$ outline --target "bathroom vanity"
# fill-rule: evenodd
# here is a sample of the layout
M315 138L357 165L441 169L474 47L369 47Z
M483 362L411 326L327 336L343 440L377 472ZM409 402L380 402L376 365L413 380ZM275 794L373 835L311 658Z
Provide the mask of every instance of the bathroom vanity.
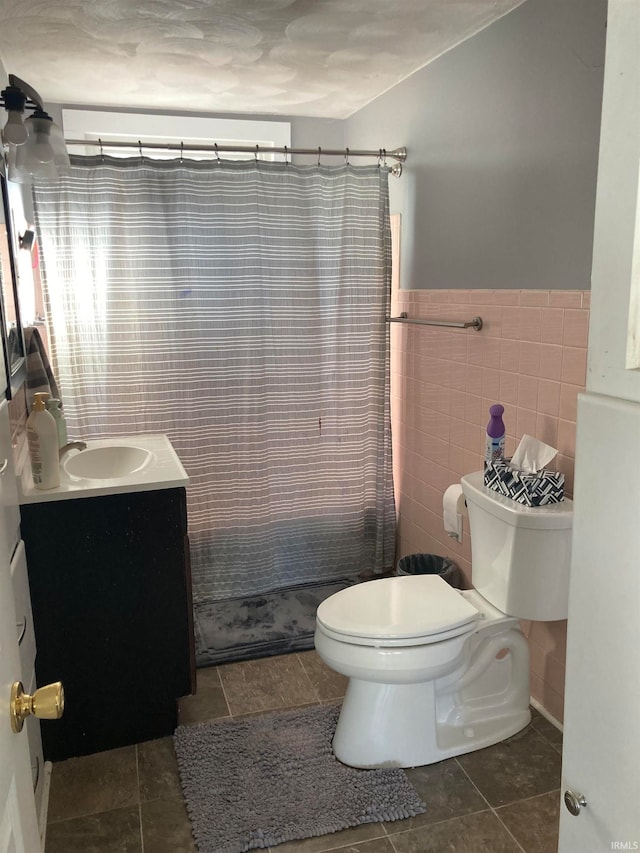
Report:
M42 724L44 758L55 761L173 734L177 723L177 699L194 691L195 672L189 555L184 468L181 475L148 475L146 484L138 471L138 491L131 482L110 483L86 477L66 484L64 475L60 488L39 495L22 493L21 526L26 548L37 649L36 671L38 684L60 679L64 685L66 701L64 717L54 725Z

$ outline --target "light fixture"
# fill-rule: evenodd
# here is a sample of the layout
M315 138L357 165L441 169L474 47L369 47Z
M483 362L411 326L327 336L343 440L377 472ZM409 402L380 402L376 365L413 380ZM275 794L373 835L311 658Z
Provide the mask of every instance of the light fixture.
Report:
M14 85L14 81L10 79L10 85L5 88L1 93L3 104L8 113L8 117L7 122L2 132L2 136L5 143L9 144L18 145L22 144L27 141L28 132L23 123L22 117L28 97L18 86Z
M9 85L0 92L0 104L4 106L8 113L8 118L2 132L9 179L21 183L27 182L33 177L49 180L53 180L70 169L70 162L61 130L46 112L40 95L28 84L13 75L9 75ZM24 109L32 110L32 114L23 122Z
M34 242L35 238L35 232L30 229L26 229L23 235L19 235L19 243L20 249L23 249L30 252L33 247Z

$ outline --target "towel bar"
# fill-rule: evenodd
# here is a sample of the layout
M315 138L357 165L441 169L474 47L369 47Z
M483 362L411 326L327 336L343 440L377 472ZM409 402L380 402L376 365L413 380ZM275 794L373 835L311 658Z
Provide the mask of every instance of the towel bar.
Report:
M476 317L471 321L465 322L429 320L415 319L409 319L406 312L402 312L398 317L390 317L386 318L387 322L395 322L422 325L447 327L456 328L473 328L477 331L481 330L483 326L483 322L481 317Z

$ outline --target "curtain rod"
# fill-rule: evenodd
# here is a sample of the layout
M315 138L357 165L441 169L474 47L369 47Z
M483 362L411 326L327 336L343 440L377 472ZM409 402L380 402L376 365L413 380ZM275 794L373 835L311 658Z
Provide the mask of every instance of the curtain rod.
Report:
M277 147L265 146L261 149L259 145L251 146L207 144L201 145L178 143L165 143L143 142L139 140L135 143L124 141L93 139L82 140L72 139L66 139L66 145L81 146L93 145L100 148L102 153L104 148L138 148L141 154L143 148L158 150L176 151L181 153L186 152L211 152L215 154L226 153L246 153L256 155L268 153L277 153L284 154L285 158L289 155L312 155L317 156L319 161L321 156L343 156L348 164L349 157L376 157L380 161L385 162L387 158L397 161L390 169L391 173L398 177L402 174L402 164L407 158L407 150L405 146L392 150L381 148L377 150L344 149L302 148Z

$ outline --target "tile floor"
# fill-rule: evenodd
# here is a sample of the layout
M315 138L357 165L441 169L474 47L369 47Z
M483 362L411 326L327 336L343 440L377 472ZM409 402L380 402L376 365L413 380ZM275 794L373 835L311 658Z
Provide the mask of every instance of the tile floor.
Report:
M351 853L546 853L556 852L561 758L561 734L535 711L530 727L501 744L434 765L408 770L408 776L427 804L427 813L408 820L368 825L322 837L278 845L275 853L322 853L335 850ZM49 807L46 853L195 853L189 822L182 800L171 737L54 764ZM180 720L183 724L324 702L342 697L347 680L326 668L314 651L310 651L198 670L198 695L181 700Z

